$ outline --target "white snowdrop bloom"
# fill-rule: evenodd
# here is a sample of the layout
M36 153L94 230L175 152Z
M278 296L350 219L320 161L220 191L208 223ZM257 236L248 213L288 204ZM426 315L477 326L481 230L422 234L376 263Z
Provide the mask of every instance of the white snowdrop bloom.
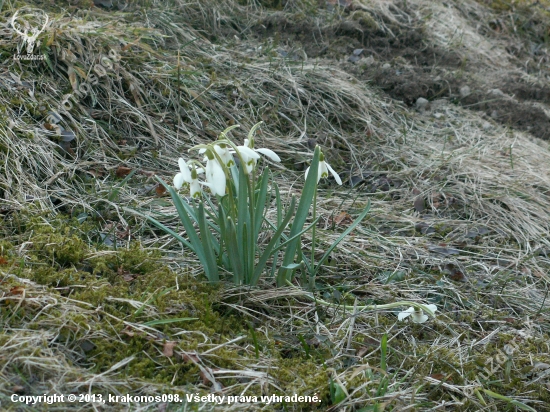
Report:
M198 179L198 173L202 173L202 169L193 169L191 172L190 193L191 197L195 198L199 198L202 192L202 191L199 180Z
M247 173L249 173L256 167L257 161L260 157L258 153L262 154L266 156L272 160L276 162L280 162L281 160L277 154L271 150L266 148L259 148L257 149L253 147L253 143L248 139L244 139L244 145L240 146L237 146L239 153L244 161L247 169Z
M229 147L225 144L220 144L214 143L213 147L217 154L220 158L225 166L230 167L235 164L233 157L230 151L229 152ZM206 148L205 150L204 148L199 150L199 154L202 154L206 152ZM205 156L203 160L203 161L207 161L209 159Z
M222 167L218 161L211 152L207 152L207 161L205 169L206 183L201 183L204 185L209 187L212 193L221 196L225 196L226 184L226 176L224 171Z
M216 144L215 146L214 144L214 149L225 165L225 166L230 167L235 164L233 157L229 150L228 146L225 145L221 146Z
M183 185L185 183L191 183L191 173L188 166L184 160L183 158L179 158L178 162L180 170L180 173L176 174L173 181L174 185L175 188L179 190Z
M330 172L333 176L338 184L342 186L342 181L340 177L336 171L326 162L325 162L323 153L321 153L320 156L320 160L318 170L318 174L317 183L319 182L321 178L328 178L328 173ZM305 178L307 179L310 167L308 167L305 172Z
M190 191L191 197L195 198L200 196L201 190L200 183L198 179L198 174L204 173L204 168L198 168L193 165L188 165L181 157L178 161L180 169L180 173L176 174L174 178L174 187L179 190L184 184L190 185ZM191 170L188 168L191 167Z
M255 151L247 146L247 139L245 139L245 145L241 146L237 146L238 151L241 157L245 164L246 169L248 174L253 170L256 165L257 161L260 157Z
M398 314L398 320L401 321L412 315L412 321L415 323L423 323L427 321L429 317L420 309L416 309L413 307L409 307L407 310L403 311ZM436 305L430 304L425 306L434 313L437 311Z

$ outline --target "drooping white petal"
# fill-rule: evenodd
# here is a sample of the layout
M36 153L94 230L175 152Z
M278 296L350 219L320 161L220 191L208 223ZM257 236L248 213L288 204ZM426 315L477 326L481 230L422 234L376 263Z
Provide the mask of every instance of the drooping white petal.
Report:
M174 183L174 187L179 190L182 186L185 180L183 174L181 173L179 173L175 175L173 182Z
M200 183L199 183L198 179L193 179L191 183L190 184L190 194L192 198L200 197L201 191Z
M243 154L249 159L259 159L260 157L256 152L256 151L246 146L237 146L237 148L243 159L244 161L244 158Z
M325 161L321 161L319 162L318 175L318 183L320 179L320 178L324 178L328 177L328 171L327 166Z
M206 166L206 179L212 193L221 196L225 195L226 183L226 177L224 172L221 166L216 159L208 160Z
M277 154L271 150L266 148L257 148L259 149L255 149L255 151L262 154L266 156L272 160L276 162L280 162L281 160Z
M249 174L252 173L252 172L256 165L256 160L254 159L250 159L246 164L247 173Z
M338 184L341 185L342 185L342 181L340 177L336 171L327 163L326 164L325 162L326 166L333 176Z
M408 317L409 316L414 313L415 309L412 307L411 307L406 310L399 313L398 316L398 320L401 321Z
M228 147L222 148L222 147L218 145L214 145L214 149L218 155L222 160L223 163L228 167L229 167L233 164L234 164L233 156L232 155L227 148Z
M178 162L181 174L182 173L184 181L186 182L190 182L191 180L191 173L188 166L184 160L183 158L179 158L178 161Z
M420 312L415 311L412 315L413 316L412 319L414 323L423 323L427 321L428 320L428 316L426 314L425 315L421 309Z
M437 306L433 304L430 304L425 306L432 311L434 314L437 310Z

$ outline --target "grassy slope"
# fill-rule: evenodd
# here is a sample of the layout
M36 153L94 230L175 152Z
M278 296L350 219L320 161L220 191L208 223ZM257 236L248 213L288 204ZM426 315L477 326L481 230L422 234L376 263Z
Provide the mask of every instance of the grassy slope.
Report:
M321 405L286 405L287 410L402 410L410 405L415 410L515 410L518 401L539 411L548 409L547 385L549 316L547 300L550 248L550 184L548 134L548 19L546 2L460 1L443 3L414 0L393 3L370 1L336 8L324 2L303 1L245 5L227 1L178 1L135 1L124 11L90 8L88 2L34 2L55 19L40 38L49 62L15 62L10 58L22 44L15 34L0 38L0 144L0 319L0 399L3 409L22 409L8 400L13 393L35 395L46 392L114 394L210 393L214 388L227 395L291 394L320 395ZM157 191L151 176L157 174L169 182L176 170L176 158L193 144L211 140L229 124L243 125L232 135L241 142L250 126L263 119L260 143L280 153L284 165L273 169L284 194L299 193L312 144L322 145L332 166L349 179L347 188L323 183L318 208L322 214L320 252L346 228L346 213L355 216L370 198L374 208L366 221L344 242L320 276L317 296L334 303L333 307L316 306L301 289L273 289L269 278L256 290L204 285L197 260L172 240L120 209L123 205L154 213L168 225L177 226L171 202ZM85 98L75 100L60 124L77 136L67 146L45 125L47 117L111 48L122 57ZM353 314L353 305L388 303L405 299L438 304L440 315L424 325L397 323L395 312ZM215 410L284 410L282 405L231 405ZM24 2L4 1L0 14L9 18ZM210 409L212 405L171 405L166 410ZM119 191L114 190L127 172L121 166L137 172ZM426 110L415 110L418 96L431 100ZM132 406L137 410L159 410L159 402ZM355 49L363 49L360 61L348 61ZM338 400L337 387L347 396L340 405L331 406ZM167 324L146 324L163 318L175 321ZM111 403L105 409L125 409ZM68 410L66 403L51 409ZM506 357L504 349L518 348Z

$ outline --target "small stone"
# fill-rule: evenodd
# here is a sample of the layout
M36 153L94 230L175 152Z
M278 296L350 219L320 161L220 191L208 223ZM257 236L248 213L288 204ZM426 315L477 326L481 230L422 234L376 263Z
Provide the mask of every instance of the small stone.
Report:
M422 110L426 109L426 108L429 103L430 102L426 99L422 97L419 97L416 101L416 107L418 110Z
M94 0L94 5L106 8L111 8L113 7L113 3L112 0Z
M504 94L501 90L497 88L498 89L492 89L488 92L490 95L497 96L501 97L505 95Z
M382 67L383 71L384 69L385 71L390 69L391 67L392 66L388 63L385 63Z
M499 116L497 111L495 110L491 113L491 117L494 119L497 119Z
M353 55L357 56L361 55L364 49L356 49L353 51Z
M491 123L490 123L486 121L485 121L482 126L482 127L484 130L488 130L492 128L492 127Z
M434 116L436 119L440 119L441 118L445 115L441 113L435 113Z
M364 59L364 62L365 64L370 66L370 65L374 64L375 61L373 56L371 55Z
M463 98L468 96L469 94L470 96L471 91L469 86L466 85L460 88L460 94Z
M545 370L549 368L550 368L550 364L542 362L537 362L533 365L533 369L536 370Z

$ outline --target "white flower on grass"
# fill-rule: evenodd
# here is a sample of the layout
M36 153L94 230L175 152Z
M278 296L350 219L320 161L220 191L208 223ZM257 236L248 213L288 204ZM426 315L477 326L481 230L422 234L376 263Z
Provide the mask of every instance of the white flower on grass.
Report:
M189 165L185 162L183 158L179 158L178 162L180 169L180 173L176 174L174 178L174 187L178 190L185 184L190 186L190 193L193 198L200 197L201 192L201 188L198 179L198 174L205 172L202 168L197 168L193 165L191 170L189 170Z
M201 169L192 169L191 174L192 178L190 184L190 193L191 197L195 198L199 198L202 192L199 180L198 179L198 173L202 173L204 171Z
M401 321L412 315L412 321L415 323L423 323L427 321L429 317L421 310L423 309L418 309L410 306L407 310L403 311L398 314L398 320ZM425 306L434 313L437 311L436 305L430 304Z
M317 184L321 178L328 178L329 171L333 176L338 184L342 186L342 181L340 177L336 171L324 160L324 155L321 151L320 155L320 159L318 169L318 173ZM305 172L305 178L307 179L308 174L310 167L308 167Z
M237 148L241 157L245 163L247 169L247 173L249 173L255 168L257 161L260 157L258 153L262 154L266 156L272 160L276 162L280 162L281 160L277 154L271 150L266 148L261 148L255 149L253 141L252 142L248 139L244 139L244 145L240 146L237 146Z
M213 146L215 151L222 161L225 166L230 167L235 164L233 157L227 145L222 143L223 144L219 144L215 143ZM204 148L199 150L199 154L202 154L206 152L206 148L205 150ZM202 160L206 161L209 159L206 157Z
M222 166L221 166L219 162L211 152L207 150L206 153L207 157L207 161L205 169L206 183L200 182L204 185L209 187L211 192L216 195L223 196L225 195L226 185L226 176Z
M188 183L188 185L191 181L191 173L188 166L184 160L183 158L179 158L178 162L180 169L180 173L176 174L173 181L174 185L175 188L179 190L183 185L184 183Z

